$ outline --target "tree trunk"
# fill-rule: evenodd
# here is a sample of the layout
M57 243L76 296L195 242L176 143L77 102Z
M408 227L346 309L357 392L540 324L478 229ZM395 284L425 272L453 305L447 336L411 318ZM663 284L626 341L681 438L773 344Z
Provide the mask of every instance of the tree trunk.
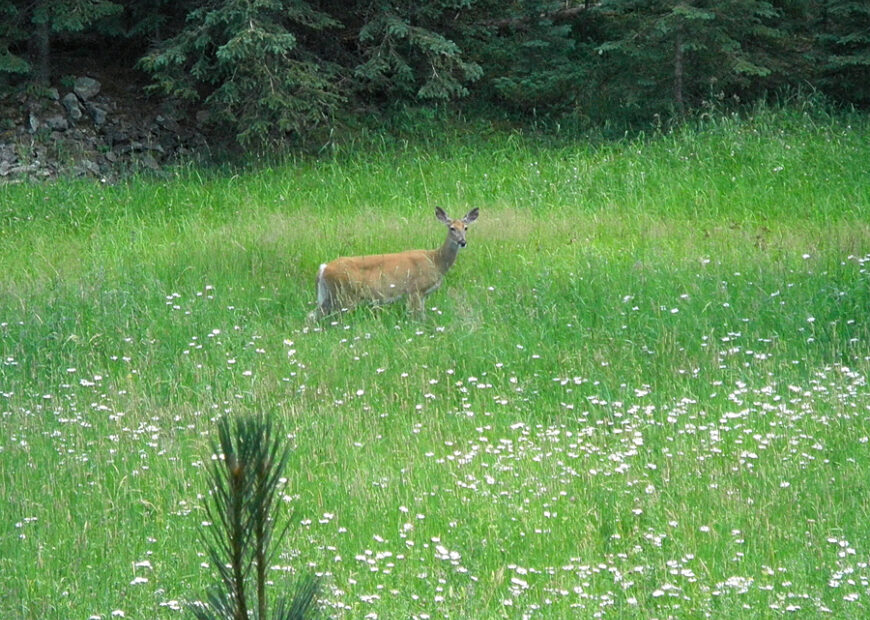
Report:
M44 0L36 0L32 7L31 17L30 21L34 29L28 45L31 58L33 62L34 70L33 77L35 82L43 86L49 86L51 77L50 62L51 47L50 42L50 23L49 8Z
M682 117L685 111L684 94L684 61L682 39L682 33L677 33L676 38L674 56L674 100L677 113Z

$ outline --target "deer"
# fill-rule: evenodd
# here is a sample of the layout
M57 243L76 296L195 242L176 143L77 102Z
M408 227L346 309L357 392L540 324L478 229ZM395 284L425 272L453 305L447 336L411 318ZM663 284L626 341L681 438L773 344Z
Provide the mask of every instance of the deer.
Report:
M424 314L424 298L439 288L445 275L455 262L459 249L467 246L466 235L467 227L478 218L479 209L474 207L462 219L451 219L441 207L436 207L435 217L447 227L447 236L441 247L433 250L411 250L398 253L337 258L331 262L320 265L316 280L317 290L317 307L309 316L309 320L317 320L339 311L347 311L362 303L377 305L395 302L403 297L407 299L408 308L420 315Z

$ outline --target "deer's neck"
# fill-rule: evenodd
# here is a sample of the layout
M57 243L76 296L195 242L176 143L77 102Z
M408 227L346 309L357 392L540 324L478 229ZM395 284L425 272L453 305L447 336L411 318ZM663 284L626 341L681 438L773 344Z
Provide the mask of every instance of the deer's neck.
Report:
M454 241L448 237L440 248L433 251L433 259L435 263L442 275L446 273L451 268L455 261L459 250L459 245Z

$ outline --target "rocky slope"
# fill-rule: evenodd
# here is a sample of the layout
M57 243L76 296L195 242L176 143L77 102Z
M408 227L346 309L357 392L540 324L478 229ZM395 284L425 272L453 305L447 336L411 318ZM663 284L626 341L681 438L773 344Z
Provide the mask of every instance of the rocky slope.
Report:
M159 172L166 164L205 150L206 141L196 122L165 103L152 101L144 95L141 85L131 84L119 89L106 89L101 81L89 75L64 79L65 86L57 85L36 94L21 94L0 100L0 184L28 180L51 179L60 176L83 176L113 182L127 173L145 170Z

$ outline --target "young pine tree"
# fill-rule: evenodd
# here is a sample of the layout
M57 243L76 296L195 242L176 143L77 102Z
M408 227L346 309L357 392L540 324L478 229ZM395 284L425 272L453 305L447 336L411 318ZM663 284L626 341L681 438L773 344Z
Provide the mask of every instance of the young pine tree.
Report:
M268 568L287 532L288 523L280 527L282 481L290 450L276 431L269 417L262 415L219 420L218 441L212 445L214 455L208 469L212 489L204 504L209 524L202 529L202 538L207 547L211 560L219 575L219 585L209 593L207 602L191 605L190 609L198 620L299 620L315 617L318 581L310 576L302 578L290 597L281 597L270 610L266 585Z

